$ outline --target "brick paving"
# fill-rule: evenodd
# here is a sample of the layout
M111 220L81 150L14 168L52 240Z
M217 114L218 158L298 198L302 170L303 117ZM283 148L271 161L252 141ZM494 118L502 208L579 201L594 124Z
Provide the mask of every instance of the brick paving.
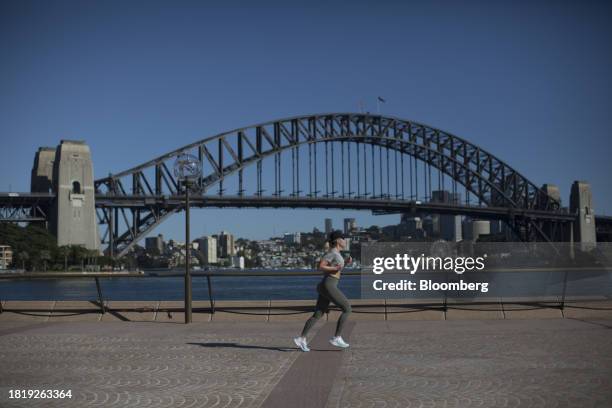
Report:
M0 407L262 407L285 392L288 397L300 387L321 393L315 400L323 407L612 407L612 320L576 319L478 320L415 321L409 320L352 321L349 350L339 351L324 342L335 322L322 319L311 334L317 338L310 353L299 352L291 340L302 329L303 321L264 322L208 321L186 325L178 323L105 321L97 322L0 322ZM72 400L8 400L8 389L72 389ZM335 370L332 381L320 370Z

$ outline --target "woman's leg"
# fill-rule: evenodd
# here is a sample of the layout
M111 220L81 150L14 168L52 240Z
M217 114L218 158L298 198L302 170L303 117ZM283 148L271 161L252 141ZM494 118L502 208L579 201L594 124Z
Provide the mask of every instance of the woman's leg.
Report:
M326 295L324 289L321 284L317 285L318 297L313 315L306 321L305 325L301 334L302 337L305 337L309 331L316 322L327 310L329 308L330 300Z
M335 336L340 336L344 325L349 316L352 311L351 305L346 297L340 290L337 286L338 280L330 277L329 282L325 282L325 288L332 302L334 303L342 309L342 313L338 320L335 333Z

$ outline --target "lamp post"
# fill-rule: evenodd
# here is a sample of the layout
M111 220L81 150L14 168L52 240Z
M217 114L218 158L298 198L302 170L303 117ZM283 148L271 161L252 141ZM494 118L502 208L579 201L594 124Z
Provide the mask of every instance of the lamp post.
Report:
M192 284L190 270L190 255L191 250L190 233L190 203L189 199L190 189L195 186L197 181L201 175L201 163L196 157L188 154L180 154L177 158L174 164L174 174L183 184L185 191L185 235L186 233L185 249L186 253L185 258L185 294L184 298L185 324L191 323L192 319Z

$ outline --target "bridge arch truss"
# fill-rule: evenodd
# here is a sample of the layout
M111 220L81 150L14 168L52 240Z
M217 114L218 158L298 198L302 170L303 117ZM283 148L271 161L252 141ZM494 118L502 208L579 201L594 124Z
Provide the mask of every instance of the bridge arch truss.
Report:
M109 253L114 256L122 256L137 242L168 217L184 208L180 200L183 188L172 172L173 162L179 154L188 153L198 156L202 165L202 176L197 182L199 191L194 200L195 205L212 205L221 198L233 198L232 206L267 206L384 209L383 203L390 203L390 208L414 208L414 202L435 200L435 190L450 190L455 205L501 209L509 225L525 240L550 240L542 223L555 219L561 211L560 203L509 165L485 150L455 135L420 123L387 116L349 113L333 113L288 118L237 129L200 140L130 169L95 181L99 223L103 229L102 241L107 244Z

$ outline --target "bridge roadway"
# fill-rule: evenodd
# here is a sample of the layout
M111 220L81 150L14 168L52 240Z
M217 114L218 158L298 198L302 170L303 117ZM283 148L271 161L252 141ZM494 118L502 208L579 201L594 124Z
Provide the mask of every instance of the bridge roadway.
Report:
M388 213L415 212L461 215L468 215L484 218L498 219L512 216L559 221L573 221L576 216L566 213L549 212L538 210L521 210L502 207L470 206L394 199L390 198L369 199L336 197L246 196L192 195L190 199L192 207L269 208L303 208L336 209L370 210L380 214ZM181 209L184 205L184 196L180 195L176 196L121 195L113 196L102 194L96 194L96 208L144 208L157 206L172 210ZM0 193L0 208L6 208L12 206L49 206L56 196L51 193ZM612 222L612 217L596 216L596 220L608 221Z

